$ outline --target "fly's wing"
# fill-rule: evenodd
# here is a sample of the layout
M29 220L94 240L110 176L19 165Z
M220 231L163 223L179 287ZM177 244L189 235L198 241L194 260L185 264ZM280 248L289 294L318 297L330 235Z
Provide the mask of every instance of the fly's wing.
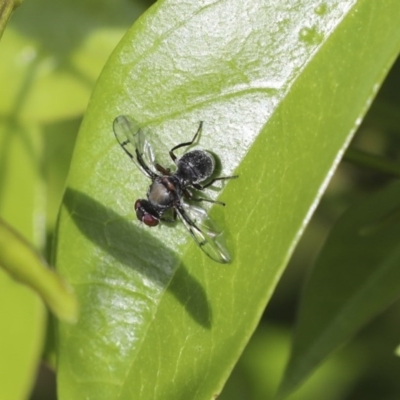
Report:
M229 253L223 243L223 234L215 228L215 226L205 210L199 207L183 203L177 210L177 212L184 225L198 245L211 259L220 263L229 263L231 258Z
M120 116L116 117L113 123L113 129L117 140L122 148L125 152L142 172L149 177L152 178L157 175L157 171L155 167L155 156L153 148L147 139L144 131L135 120L121 114Z

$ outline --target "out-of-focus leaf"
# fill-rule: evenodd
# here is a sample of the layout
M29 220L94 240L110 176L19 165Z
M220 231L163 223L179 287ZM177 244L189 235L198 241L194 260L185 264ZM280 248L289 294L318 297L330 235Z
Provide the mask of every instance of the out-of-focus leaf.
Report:
M269 325L268 327L260 325L252 337L222 392L217 400L241 400L245 399L258 400L272 399L281 378L290 349L291 343L291 335L288 330ZM362 348L358 346L353 346L346 353L342 352L331 359L299 390L289 396L287 400L306 400L315 399L340 400L344 398L353 384L355 379L364 371L366 363ZM241 387L237 387L238 382Z
M43 346L46 318L46 310L40 298L30 289L18 283L2 270L0 268L0 300L1 308L0 339L0 371L1 395L4 399L15 400L27 399L36 375L37 368Z
M44 230L42 226L43 217L45 212L45 203L42 196L43 192L38 156L40 149L41 141L34 124L22 126L13 121L0 118L0 215L19 232L31 242L40 248L44 241ZM0 275L0 304L2 311L0 329L0 371L1 393L6 399L19 400L27 397L36 374L38 361L41 355L45 331L46 311L42 301L33 291L16 282L1 270Z
M76 300L71 290L55 272L49 269L42 259L30 245L7 224L0 219L0 266L4 268L13 278L35 290L47 305L59 318L73 323L77 318L77 305Z
M40 156L42 144L42 137L37 134L38 128L36 124L28 124L20 125L13 121L0 120L0 215L21 234L40 248L43 244L45 232L42 225L44 218L46 205L43 196L43 190L40 163Z
M0 109L0 212L12 225L29 238L41 249L46 245L46 228L53 229L68 166L71 143L73 146L77 125L74 121L83 114L94 83L106 59L126 29L147 6L143 1L132 2L125 0L113 2L102 1L94 3L74 1L70 2L39 0L25 3L13 17L0 46L0 80L1 84ZM54 152L62 143L62 148L57 159L53 157Z
M82 307L81 318L74 328L61 324L59 332L58 381L60 399L209 399L218 394L255 327L300 236L350 138L399 49L400 2L340 1L324 2L306 0L277 2L228 0L195 2L159 1L126 35L107 64L94 92L79 135L60 221L57 251L57 268L74 286ZM119 114L128 114L155 132L150 139L158 151L160 142L168 148L192 138L200 120L204 121L200 145L217 153L221 161L223 175L239 172L239 179L227 183L221 197L228 206L211 209L211 216L224 229L234 261L228 265L215 264L197 247L181 224L150 229L134 222L133 202L145 195L149 182L134 166L119 147L112 132L112 120ZM208 189L207 194L215 199L217 192Z
M45 239L45 218L47 202L45 201L41 167L39 160L42 142L34 124L17 127L15 123L0 124L0 214L21 233L39 247L43 246ZM45 333L46 311L42 301L36 293L11 279L7 274L0 272L0 303L3 311L0 332L0 372L1 392L5 399L17 399L26 398L30 390L37 371L37 365L41 355ZM19 251L10 255L11 250L7 243L5 249L12 259L22 255ZM41 285L46 283L39 280L35 282Z
M1 84L0 111L2 115L10 115L15 119L19 118L43 122L52 122L62 119L69 119L83 114L95 81L107 58L128 27L145 10L147 5L139 1L134 2L126 0L110 1L104 0L93 2L87 1L38 0L27 2L18 9L5 32L0 48L0 80Z
M400 184L397 183L369 197L364 201L351 207L340 219L333 229L317 260L313 271L304 293L292 352L282 386L282 393L289 392L307 378L324 358L353 336L359 329L400 296L400 248L399 244L400 230Z

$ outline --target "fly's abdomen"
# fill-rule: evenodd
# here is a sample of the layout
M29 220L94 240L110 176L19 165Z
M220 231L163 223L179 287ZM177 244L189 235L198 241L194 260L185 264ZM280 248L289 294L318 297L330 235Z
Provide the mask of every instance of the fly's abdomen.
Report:
M177 165L178 169L177 171L177 175L184 180L195 184L203 181L209 178L213 174L215 167L215 162L214 158L211 153L203 150L193 150L183 155L179 160Z

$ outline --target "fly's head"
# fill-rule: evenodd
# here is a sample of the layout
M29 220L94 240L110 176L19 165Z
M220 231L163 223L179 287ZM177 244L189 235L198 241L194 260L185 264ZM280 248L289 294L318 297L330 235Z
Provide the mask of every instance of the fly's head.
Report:
M134 206L136 213L137 218L146 225L150 227L156 226L159 224L161 216L159 211L147 200L143 199L140 199L136 201Z

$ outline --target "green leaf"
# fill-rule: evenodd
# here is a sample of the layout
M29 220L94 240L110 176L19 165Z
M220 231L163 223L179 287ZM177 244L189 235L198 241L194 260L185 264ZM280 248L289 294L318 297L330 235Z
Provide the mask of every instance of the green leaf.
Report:
M360 150L356 148L349 148L346 152L345 156L345 160L369 169L397 177L400 177L400 166L397 162L386 157L381 156L373 154Z
M4 272L0 270L0 306L3 311L1 315L0 339L0 371L1 393L4 398L12 400L18 400L27 396L31 388L37 372L37 366L42 352L46 320L46 310L42 301L32 290L16 282ZM22 235L39 247L43 244L43 231L41 222L45 207L42 195L40 172L37 162L37 154L40 147L40 138L36 136L36 126L19 125L12 121L5 121L1 118L0 129L0 215Z
M46 310L40 298L30 289L15 282L10 276L0 269L0 302L2 309L0 329L0 368L1 396L8 400L18 400L27 398L32 387L37 372L38 360L40 359L45 332Z
M74 296L70 289L54 271L50 270L36 251L14 230L10 226L0 219L0 266L4 268L13 278L35 290L42 299L55 314L59 318L73 323L77 318L77 304Z
M82 114L86 107L90 93L104 63L130 24L146 9L146 5L139 1L118 0L114 1L101 0L94 2L73 0L66 2L62 0L38 0L25 2L14 15L3 37L0 48L0 79L2 90L0 98L0 112L13 118L37 122L53 123L60 119L71 119Z
M255 327L298 240L349 140L399 49L400 33L398 29L400 6L399 2L335 1L325 4L309 0L273 3L263 1L241 2L230 0L197 3L160 1L136 23L120 43L105 67L94 92L79 134L60 220L57 248L57 267L75 288L82 308L81 318L76 326L59 325L58 382L60 399L209 399L218 394ZM118 114L126 114L153 130L152 142L158 151L191 139L200 120L204 121L200 145L218 154L221 161L221 175L239 174L239 179L228 182L221 192L207 190L208 196L227 202L226 208L214 206L209 214L224 230L234 262L227 265L217 264L200 251L181 224L150 229L136 223L132 203L145 195L149 182L134 166L116 143L111 124Z
M272 399L280 381L291 346L291 334L287 329L269 324L261 323L248 344L225 386L217 400ZM344 398L352 388L355 380L359 377L359 371L366 365L363 350L359 347L352 347L345 352L341 352L335 357L330 358L301 388L290 396L289 400L305 400L316 399L335 400Z
M316 262L315 267L307 285L299 314L297 328L292 352L281 388L282 393L287 393L307 378L324 358L350 338L364 325L380 312L400 297L400 248L398 244L400 233L400 184L396 183L373 195L362 202L353 206L344 213L331 232Z

